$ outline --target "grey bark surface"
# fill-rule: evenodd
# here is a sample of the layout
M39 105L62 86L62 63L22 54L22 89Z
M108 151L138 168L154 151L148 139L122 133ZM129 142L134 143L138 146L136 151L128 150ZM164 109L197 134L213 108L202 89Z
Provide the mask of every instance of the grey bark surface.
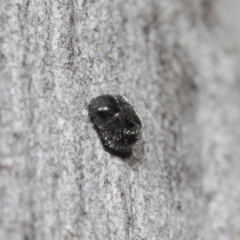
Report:
M123 239L227 240L240 240L240 107L240 72L239 68L240 52L240 4L238 0L183 0L179 1L157 0L126 1L88 0L58 1L0 0L0 174L0 240ZM144 124L143 133L131 159L121 159L105 151L95 130L89 119L86 104L93 98L103 93L115 93L125 95L138 111Z

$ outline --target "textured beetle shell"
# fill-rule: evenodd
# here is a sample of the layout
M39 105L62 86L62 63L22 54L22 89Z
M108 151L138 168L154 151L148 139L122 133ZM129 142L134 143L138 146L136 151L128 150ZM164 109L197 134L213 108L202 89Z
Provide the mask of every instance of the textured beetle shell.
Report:
M97 129L104 146L111 150L115 152L122 153L131 153L133 145L137 142L141 135L142 124L140 119L137 113L133 107L126 98L119 95L110 95L104 94L92 99L88 107L89 111L89 115L92 121Z

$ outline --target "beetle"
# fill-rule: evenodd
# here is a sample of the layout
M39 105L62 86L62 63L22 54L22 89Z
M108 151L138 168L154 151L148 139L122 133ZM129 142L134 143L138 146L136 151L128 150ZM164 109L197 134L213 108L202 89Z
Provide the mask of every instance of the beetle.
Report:
M140 118L137 112L130 102L124 97L120 95L103 94L91 100L89 106L88 104L89 115L93 123L97 130L102 141L104 146L115 153L120 154L127 154L131 153L134 145L139 139L141 136L142 127L142 123Z

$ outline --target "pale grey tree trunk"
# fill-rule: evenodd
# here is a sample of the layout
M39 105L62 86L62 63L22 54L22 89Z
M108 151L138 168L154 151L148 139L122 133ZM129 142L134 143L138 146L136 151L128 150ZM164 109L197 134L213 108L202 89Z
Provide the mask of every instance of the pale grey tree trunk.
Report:
M101 239L165 240L169 239L184 240L240 240L240 230L240 70L239 66L240 54L240 0L182 0L178 1L158 0L94 0L46 0L0 0L0 195L0 240L24 240ZM89 119L86 104L100 93L118 93L126 96L137 109L144 123L143 135L131 159L122 159L112 155L104 150L98 136Z

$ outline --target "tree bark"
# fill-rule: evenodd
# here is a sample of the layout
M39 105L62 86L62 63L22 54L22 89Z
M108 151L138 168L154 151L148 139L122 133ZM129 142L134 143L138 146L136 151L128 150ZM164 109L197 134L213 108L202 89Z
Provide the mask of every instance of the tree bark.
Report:
M0 0L0 151L0 240L64 239L157 239L196 240L201 239L240 240L240 126L240 72L239 68L240 52L239 38L240 34L239 15L240 5L238 0L223 1L189 0L172 1L158 0L127 1L117 0L32 1L28 0ZM142 137L130 159L122 159L105 151L88 115L86 106L92 98L104 93L120 94L126 96L139 112L144 125Z

